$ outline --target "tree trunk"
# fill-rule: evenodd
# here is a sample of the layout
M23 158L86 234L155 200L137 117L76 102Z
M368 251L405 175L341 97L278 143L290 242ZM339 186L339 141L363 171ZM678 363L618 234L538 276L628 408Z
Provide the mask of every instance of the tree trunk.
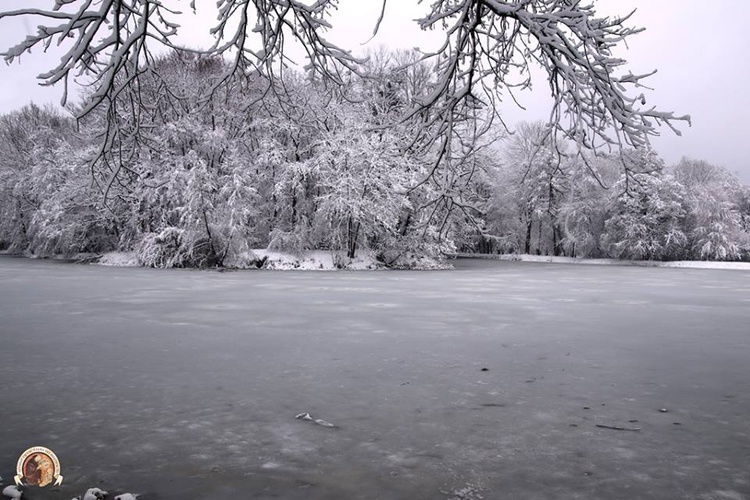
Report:
M541 217L538 223L538 235L536 253L537 255L541 255L542 232L542 224Z
M526 233L524 249L524 254L530 254L531 245L531 241L532 227L533 222L531 218L529 218L526 223Z
M562 241L561 234L560 226L553 220L552 228L553 230L553 256L559 256L563 255Z
M552 236L553 256L559 256L563 255L562 240L562 232L557 217L558 210L555 204L555 190L552 182L550 179L549 188L549 194L548 213L550 217L550 223L552 231Z
M291 221L291 225L293 228L296 222L297 202L296 192L295 194L294 189L294 188L292 188L292 204Z
M271 174L271 182L272 204L272 228L276 226L276 220L278 216L276 191L275 167L272 163Z
M358 232L360 227L360 223L354 224L350 216L348 223L348 240L347 257L352 260L355 256L357 247Z
M399 231L400 236L405 236L407 232L409 225L411 221L412 215L410 211L406 211L406 217L404 218L400 224Z
M209 226L206 210L203 208L202 213L205 231L208 238L210 252L212 258L217 258L218 255L215 249L211 232ZM219 266L223 266L223 258L222 261L217 263Z

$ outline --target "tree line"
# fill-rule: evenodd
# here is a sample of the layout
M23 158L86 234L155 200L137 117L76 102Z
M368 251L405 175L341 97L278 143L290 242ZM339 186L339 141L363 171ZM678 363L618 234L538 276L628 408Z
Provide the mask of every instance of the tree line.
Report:
M619 151L613 154L569 153L558 144L553 143L546 127L541 123L520 125L516 134L504 140L487 182L489 200L484 218L484 233L462 248L467 251L517 253L595 258L649 260L750 260L750 187L742 183L735 174L702 160L684 158L675 165L667 166L653 150L646 148Z
M724 169L691 159L669 168L647 147L595 155L570 147L543 124L523 124L511 135L492 122L493 111L477 100L464 100L450 112L450 134L445 134L446 123L427 112L415 113L410 103L428 98L439 83L433 66L413 52L377 52L335 87L313 73L288 72L272 82L255 73L229 73L224 58L173 50L139 74L138 85L127 87L106 106L93 107L78 121L52 109L29 105L0 117L0 250L40 255L134 251L143 265L161 267L247 266L256 264L251 248L266 248L298 253L315 249L329 249L342 264L366 250L387 266L399 266L414 256L440 257L457 251L506 252L644 259L749 259L750 190ZM100 97L91 93L70 109L72 116ZM138 109L122 110L137 98Z

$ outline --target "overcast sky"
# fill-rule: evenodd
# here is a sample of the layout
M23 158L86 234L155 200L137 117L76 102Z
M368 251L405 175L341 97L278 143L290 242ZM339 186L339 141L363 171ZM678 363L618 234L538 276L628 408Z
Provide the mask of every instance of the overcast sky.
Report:
M683 136L678 138L667 128L663 128L661 137L653 139L653 144L669 165L684 156L706 160L738 172L745 182L750 182L750 128L747 122L750 111L750 40L746 25L750 17L750 0L741 0L597 0L598 11L608 14L623 14L637 8L630 25L647 27L646 31L629 39L628 49L619 54L630 62L629 68L636 74L659 69L647 82L656 90L647 94L649 102L662 110L692 115L693 126L681 125ZM431 2L424 0L420 6L416 0L388 0L385 20L378 36L365 45L371 35L381 0L340 0L340 8L333 20L334 30L327 38L347 48L360 49L384 45L396 48L420 47L426 50L440 41L440 32L423 33L412 20L425 14ZM60 54L53 51L44 55L40 50L10 66L0 63L0 113L5 113L32 101L42 103L59 101L62 89L38 87L35 75L57 63ZM213 0L198 0L198 14L184 14L181 42L193 46L205 46L210 39L207 32L213 18L207 6L216 4ZM547 89L543 80L536 83L537 92L523 97L524 111L507 106L502 112L510 121L544 119L548 116ZM0 48L5 49L35 30L35 21L15 19L0 21ZM25 6L43 7L53 4L53 0L2 0L2 11ZM180 0L187 10L188 0Z

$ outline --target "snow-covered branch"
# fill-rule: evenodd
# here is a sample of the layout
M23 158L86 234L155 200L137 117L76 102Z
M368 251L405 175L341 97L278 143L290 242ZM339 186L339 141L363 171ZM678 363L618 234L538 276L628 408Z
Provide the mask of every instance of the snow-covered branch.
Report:
M625 26L630 17L598 17L593 5L580 1L552 0L503 1L499 0L438 0L432 4L429 14L418 21L424 30L445 30L445 42L437 51L423 55L425 59L438 59L440 79L432 93L420 102L418 109L439 108L447 110L454 109L458 103L477 97L480 88L500 98L506 93L514 99L513 90L531 88L531 66L535 63L545 69L554 102L549 121L565 137L584 147L591 148L614 144L647 147L649 136L658 134L657 127L663 123L679 134L675 122L690 120L689 116L678 116L646 106L645 96L640 90L645 79L653 74L620 73L625 61L613 55L613 49L643 29Z

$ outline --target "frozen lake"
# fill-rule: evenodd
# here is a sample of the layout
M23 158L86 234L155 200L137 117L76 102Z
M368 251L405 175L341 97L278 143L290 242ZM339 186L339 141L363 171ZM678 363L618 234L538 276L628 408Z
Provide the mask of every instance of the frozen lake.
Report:
M61 459L65 480L60 490L30 490L28 498L69 498L94 485L113 491L147 492L145 499L281 498L286 499L647 499L750 500L750 271L581 266L460 260L455 271L407 272L229 272L108 268L3 257L0 266L0 475L11 482L18 455L31 445L47 446ZM334 423L336 429L293 418L302 411ZM642 429L628 432L596 425Z

